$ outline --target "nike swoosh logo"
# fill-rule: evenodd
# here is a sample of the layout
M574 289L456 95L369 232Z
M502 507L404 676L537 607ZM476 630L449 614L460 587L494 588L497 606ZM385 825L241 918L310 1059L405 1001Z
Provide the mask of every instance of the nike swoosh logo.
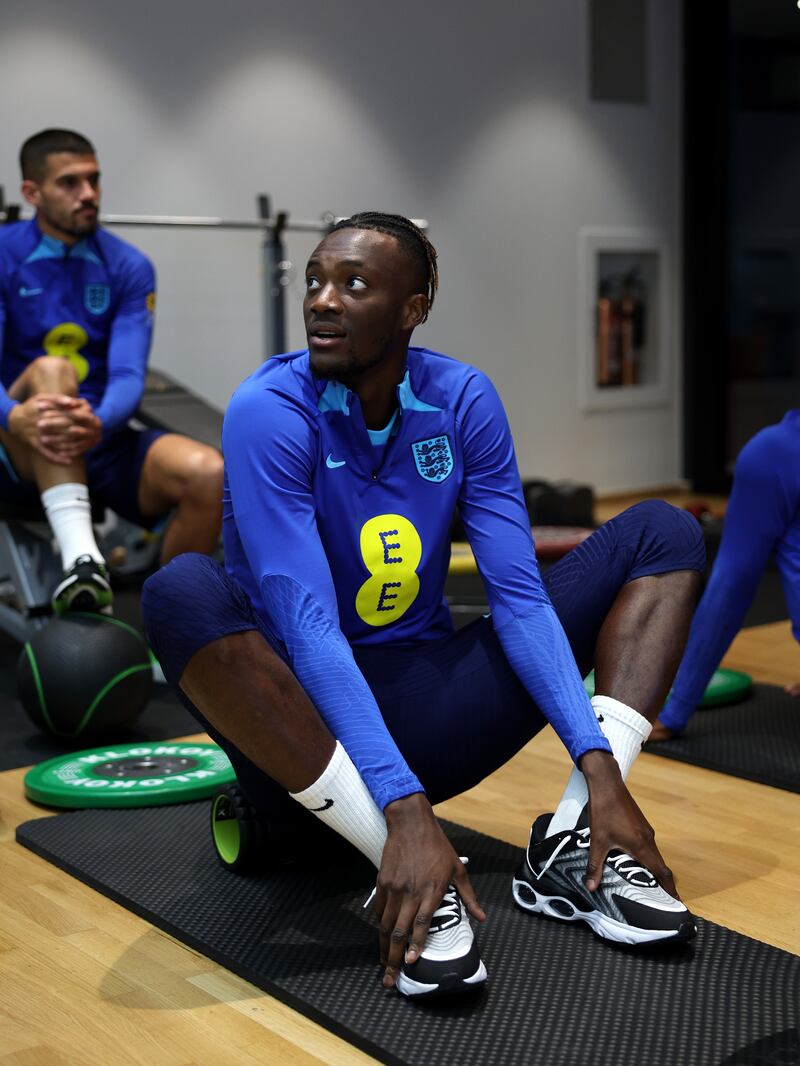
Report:
M346 460L338 461L334 460L330 452L326 460L326 465L329 469L333 469L341 467L346 465Z
M600 723L604 722L604 716L601 714L599 714L597 718L598 723Z
M41 288L37 288L29 289L23 286L19 288L19 294L21 298L30 297L41 294L44 290Z
M308 808L312 812L323 812L331 808L334 804L334 800L330 798L326 798L325 802L322 807L316 808Z

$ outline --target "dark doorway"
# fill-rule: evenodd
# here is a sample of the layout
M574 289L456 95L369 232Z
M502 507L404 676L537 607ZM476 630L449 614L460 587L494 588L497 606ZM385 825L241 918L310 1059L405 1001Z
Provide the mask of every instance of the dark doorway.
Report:
M699 491L727 491L734 461L744 443L762 427L778 421L787 409L800 406L800 11L793 0L730 0L710 5L684 4L685 66L684 126L685 136L684 230L685 400L685 474Z

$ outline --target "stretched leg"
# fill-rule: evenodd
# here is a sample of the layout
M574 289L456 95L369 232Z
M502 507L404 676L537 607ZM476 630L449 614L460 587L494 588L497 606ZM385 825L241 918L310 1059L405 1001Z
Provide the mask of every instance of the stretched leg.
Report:
M477 951L461 896L479 919L484 917L461 866L423 798L429 822L390 802L385 809L394 833L389 837L386 822L340 742L335 741L283 658L280 645L254 613L246 597L214 561L204 556L183 554L146 581L141 604L149 638L168 679L226 749L249 798L253 798L244 774L256 793L275 783L291 791L292 797L363 852L379 870L375 907L379 916L385 987L394 986L407 995L427 993L446 981L448 990L465 990L485 980L486 972ZM459 887L440 885L423 861L426 889L410 918L403 898L418 891L412 854L438 845Z
M190 658L179 680L180 688L208 722L224 725L226 739L288 792L300 792L312 784L323 772L333 753L335 741L287 665L278 657L258 631L250 630L224 636L201 648ZM235 687L235 698L231 698L232 681ZM225 709L223 722L220 707Z
M607 524L548 573L546 583L583 674L595 665L595 694L593 704L625 778L661 708L678 665L699 591L705 555L700 529L691 516L658 500L634 506ZM574 769L550 827L550 833L575 825L587 801L587 789L582 773Z
M212 553L217 546L221 523L223 464L221 455L214 449L177 434L165 434L153 442L147 452L139 481L139 506L145 515L158 516L174 508L174 513L164 536L161 561L166 562L184 552Z
M614 698L636 710L652 724L662 708L676 672L687 638L692 616L702 586L702 574L695 570L681 570L669 573L640 577L623 586L601 628L596 645L595 670L595 691Z
M297 822L296 810L288 794L360 849L378 866L386 835L385 821L343 748L336 741L283 658L279 646L255 614L247 597L214 560L202 555L184 554L149 578L143 589L142 611L149 640L170 684L179 691L186 706L229 756L248 799L272 820Z
M603 691L624 701L626 695L639 700L640 690L644 695L643 707L657 699L656 688L672 682L669 663L675 659L676 647L684 641L705 566L705 550L700 528L691 515L655 499L635 505L602 526L589 539L569 553L545 574L545 584L571 645L580 671L585 675L594 666L604 686L614 686L615 691ZM656 670L660 683L648 683L641 673ZM636 622L628 615L629 610L636 610Z
M698 589L705 555L699 528L691 517L657 500L631 508L603 527L548 575L547 584L580 666L584 672L595 662L596 692L591 702L624 780L658 712L678 662ZM554 815L543 814L534 822L526 855L513 881L514 899L525 910L565 921L583 920L601 937L618 943L633 944L688 940L696 934L695 921L677 896L672 875L655 846L654 835L629 793L618 789L594 791L590 802L584 775L575 766ZM589 753L580 763L590 777L598 760L608 756ZM589 821L582 822L585 807Z

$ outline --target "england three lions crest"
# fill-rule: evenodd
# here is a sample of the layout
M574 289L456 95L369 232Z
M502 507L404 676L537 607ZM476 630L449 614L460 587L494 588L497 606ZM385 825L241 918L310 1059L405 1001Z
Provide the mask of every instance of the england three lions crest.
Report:
M448 437L444 435L413 443L411 446L417 471L423 479L437 483L443 482L452 473L454 466L454 461Z
M85 286L84 299L84 304L86 309L91 313L95 315L101 315L109 308L111 300L110 287L104 284L89 284Z

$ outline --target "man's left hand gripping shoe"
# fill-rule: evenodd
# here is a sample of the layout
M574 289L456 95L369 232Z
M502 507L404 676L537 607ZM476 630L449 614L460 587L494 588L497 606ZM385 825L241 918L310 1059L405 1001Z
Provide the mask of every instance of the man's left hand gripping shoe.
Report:
M600 938L629 945L683 941L693 938L697 931L695 919L685 906L662 888L650 872L629 855L619 851L611 851L605 861L601 884L595 892L589 892L584 883L590 841L588 828L563 831L544 837L552 815L544 813L534 822L526 854L514 878L512 889L515 901L525 910L562 921L585 921Z

